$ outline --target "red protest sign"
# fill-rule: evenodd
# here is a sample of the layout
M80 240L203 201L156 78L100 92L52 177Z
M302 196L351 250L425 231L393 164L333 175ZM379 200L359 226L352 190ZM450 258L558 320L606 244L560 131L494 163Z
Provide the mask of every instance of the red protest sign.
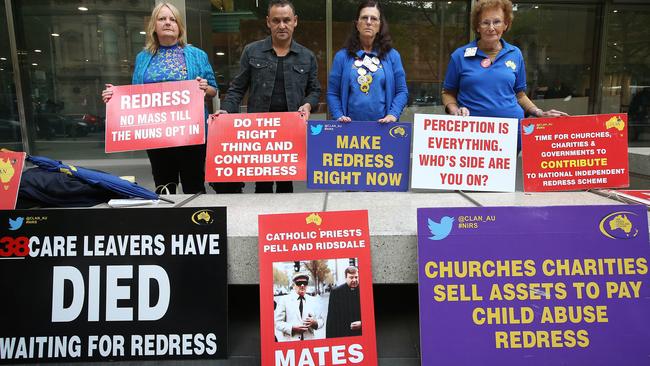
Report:
M522 151L524 191L559 191L600 188L617 188L629 186L627 131L627 114L603 114L570 117L526 119L522 120Z
M24 152L16 152L4 150L0 150L0 209L10 210L15 208L24 162L26 155Z
M349 364L376 365L377 359L372 282L370 243L367 211L354 211L280 214L259 216L260 301L260 326L262 366L273 365L345 365Z
M200 89L196 80L120 86L113 87L113 96L107 104L106 119L105 149L108 153L201 144L205 143L204 92Z
M218 116L210 115L209 130L209 140L207 145L205 181L209 182L306 180L306 124L298 112L286 112L284 113L224 114Z
M632 201L638 203L645 204L646 206L650 206L650 190L608 190L604 191L611 195L616 195L614 196L620 197L628 201Z

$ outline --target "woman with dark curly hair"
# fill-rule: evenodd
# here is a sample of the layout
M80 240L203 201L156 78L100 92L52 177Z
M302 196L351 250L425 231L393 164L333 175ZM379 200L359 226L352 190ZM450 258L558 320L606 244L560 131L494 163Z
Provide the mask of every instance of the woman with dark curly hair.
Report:
M536 106L526 95L526 74L523 56L519 48L504 41L501 36L510 29L514 17L511 0L477 0L471 12L471 25L478 39L455 50L451 56L443 86L442 99L446 112L453 115L513 118L522 119L525 113L537 117L553 117L567 115L563 112L554 110L544 111Z
M342 49L336 53L328 80L327 102L332 119L344 122L357 121L376 121L384 123L393 122L398 120L407 102L408 94L405 73L399 53L393 48L386 20L378 0L363 0L359 5L351 32Z

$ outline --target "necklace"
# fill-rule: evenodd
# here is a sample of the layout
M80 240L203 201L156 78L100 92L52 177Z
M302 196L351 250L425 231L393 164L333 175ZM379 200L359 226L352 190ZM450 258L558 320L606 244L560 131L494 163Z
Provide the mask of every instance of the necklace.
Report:
M373 80L373 74L383 67L378 57L366 54L361 58L357 57L353 64L357 71L358 76L357 78L357 82L361 91L366 94L368 94L370 87Z

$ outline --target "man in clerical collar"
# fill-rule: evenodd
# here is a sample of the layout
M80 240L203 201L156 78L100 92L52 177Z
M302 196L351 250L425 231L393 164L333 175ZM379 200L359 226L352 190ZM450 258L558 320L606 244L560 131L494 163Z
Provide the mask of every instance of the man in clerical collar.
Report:
M284 301L280 301L274 313L276 330L282 334L277 340L281 342L322 338L315 335L315 331L323 327L324 323L320 309L320 305L315 297L307 294L307 289L309 282L309 275L302 273L297 273L293 278L293 291L284 298Z
M331 291L328 307L326 334L326 338L357 336L362 334L362 329L360 305L359 272L357 267L351 266L345 269L346 282L335 288Z

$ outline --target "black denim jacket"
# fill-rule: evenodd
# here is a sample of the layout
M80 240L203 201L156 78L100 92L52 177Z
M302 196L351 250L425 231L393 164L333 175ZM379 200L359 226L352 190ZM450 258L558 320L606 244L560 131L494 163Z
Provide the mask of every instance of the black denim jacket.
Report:
M252 113L269 111L275 79L277 64L277 57L273 49L270 35L265 39L248 44L244 49L240 61L240 70L231 83L226 96L221 105L222 109L230 113L238 113L240 104L247 90L249 91L247 112ZM306 103L310 103L312 113L317 111L321 88L317 75L318 69L316 59L312 51L292 40L290 50L284 60L284 78L288 111L297 111L299 107Z

